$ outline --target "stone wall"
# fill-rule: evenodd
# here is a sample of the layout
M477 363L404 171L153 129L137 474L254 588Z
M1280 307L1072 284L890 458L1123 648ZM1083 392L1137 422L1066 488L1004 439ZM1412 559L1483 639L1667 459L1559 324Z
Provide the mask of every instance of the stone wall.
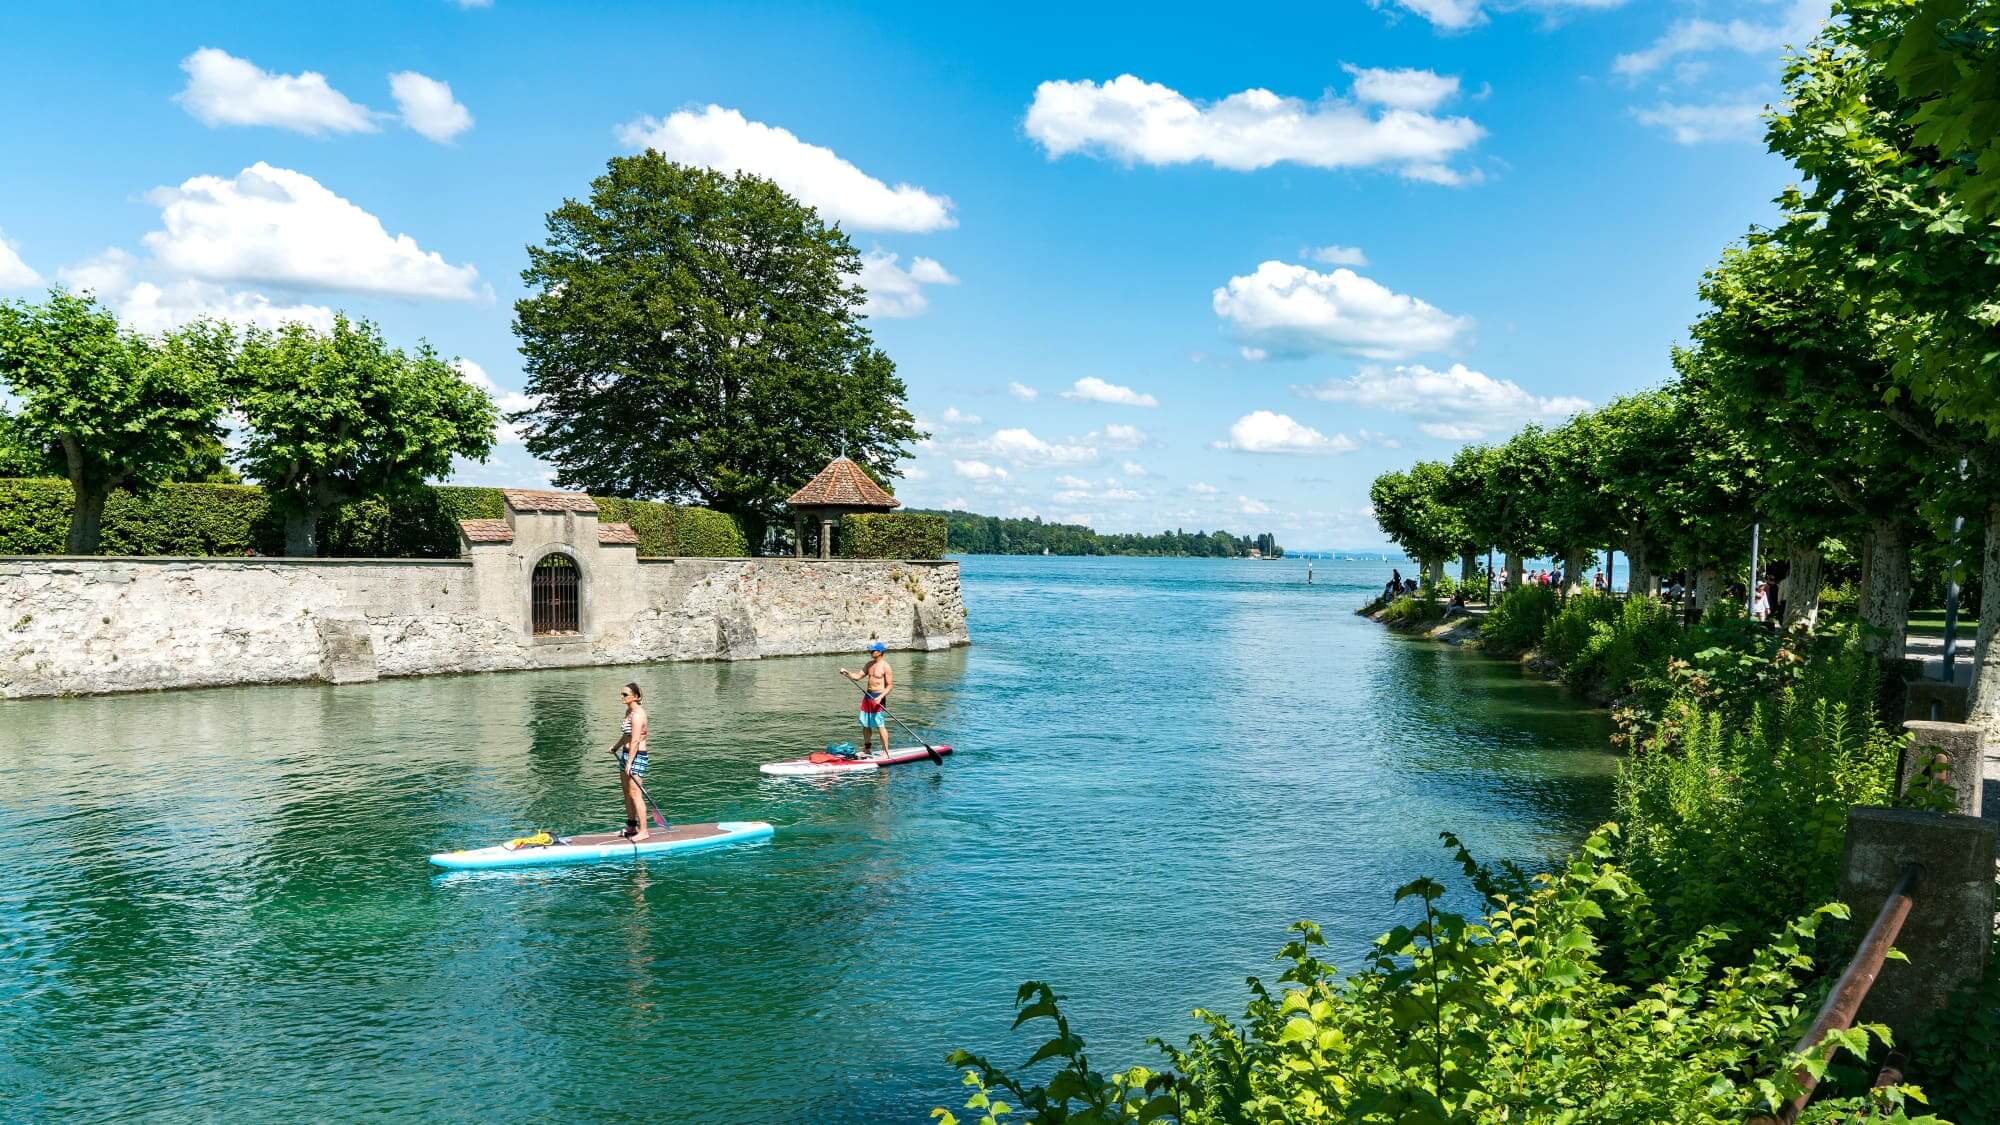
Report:
M0 698L307 680L351 682L391 676L687 659L737 659L856 650L872 639L897 649L938 649L969 642L956 562L762 559L638 559L634 550L597 549L594 520L532 547L469 544L463 560L76 558L0 558ZM584 571L581 630L573 635L534 636L529 627L528 575L537 557L557 548L573 554Z

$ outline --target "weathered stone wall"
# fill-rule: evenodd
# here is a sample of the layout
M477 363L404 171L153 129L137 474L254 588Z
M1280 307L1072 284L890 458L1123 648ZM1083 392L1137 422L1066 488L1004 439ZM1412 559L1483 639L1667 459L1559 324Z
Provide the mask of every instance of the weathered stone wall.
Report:
M473 546L464 560L88 559L0 558L0 698L303 680L351 682L389 676L688 659L738 659L854 650L878 638L892 648L943 648L969 641L956 562L762 559L637 560L632 551L583 552L583 630L574 636L536 637L530 633L527 589L533 554Z

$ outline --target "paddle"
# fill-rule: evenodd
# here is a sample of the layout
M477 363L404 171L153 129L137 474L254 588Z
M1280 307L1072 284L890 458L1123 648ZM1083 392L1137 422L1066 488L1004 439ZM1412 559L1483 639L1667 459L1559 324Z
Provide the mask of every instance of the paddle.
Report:
M884 714L894 721L921 743L930 759L937 764L943 764L943 758L925 739L908 725L889 712L885 704L878 704ZM848 677L845 671L840 671L842 677L852 683L852 679ZM867 697L867 691L865 687L861 687L863 698Z
M642 782L637 775L631 775L642 796L642 800L651 814L654 821L662 831L670 831L671 827L664 819L663 815L659 811L656 804L652 802Z

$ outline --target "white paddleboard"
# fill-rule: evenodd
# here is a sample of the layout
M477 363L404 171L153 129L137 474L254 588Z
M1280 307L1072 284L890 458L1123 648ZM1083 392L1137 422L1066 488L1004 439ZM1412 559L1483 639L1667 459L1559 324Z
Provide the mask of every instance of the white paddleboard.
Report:
M819 752L808 757L760 765L760 772L774 776L829 776L850 773L871 772L885 767L929 760L930 754L924 747L898 748L850 759ZM940 756L950 755L953 751L949 745L936 745L931 748Z

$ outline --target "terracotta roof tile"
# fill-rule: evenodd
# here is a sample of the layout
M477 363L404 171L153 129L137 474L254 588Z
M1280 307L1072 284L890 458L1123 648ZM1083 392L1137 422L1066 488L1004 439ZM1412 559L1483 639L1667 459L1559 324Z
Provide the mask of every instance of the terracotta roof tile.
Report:
M507 504L515 510L522 512L562 512L595 513L599 510L588 494L553 490L503 489Z
M511 543L514 537L511 527L505 519L466 519L460 521L459 525L466 540L473 544Z
M810 482L791 496L786 503L793 506L826 506L892 509L900 506L900 502L874 482L860 467L846 457L840 457L829 464Z
M635 530L627 523L600 523L598 527L598 544L603 545L638 545L639 538Z

